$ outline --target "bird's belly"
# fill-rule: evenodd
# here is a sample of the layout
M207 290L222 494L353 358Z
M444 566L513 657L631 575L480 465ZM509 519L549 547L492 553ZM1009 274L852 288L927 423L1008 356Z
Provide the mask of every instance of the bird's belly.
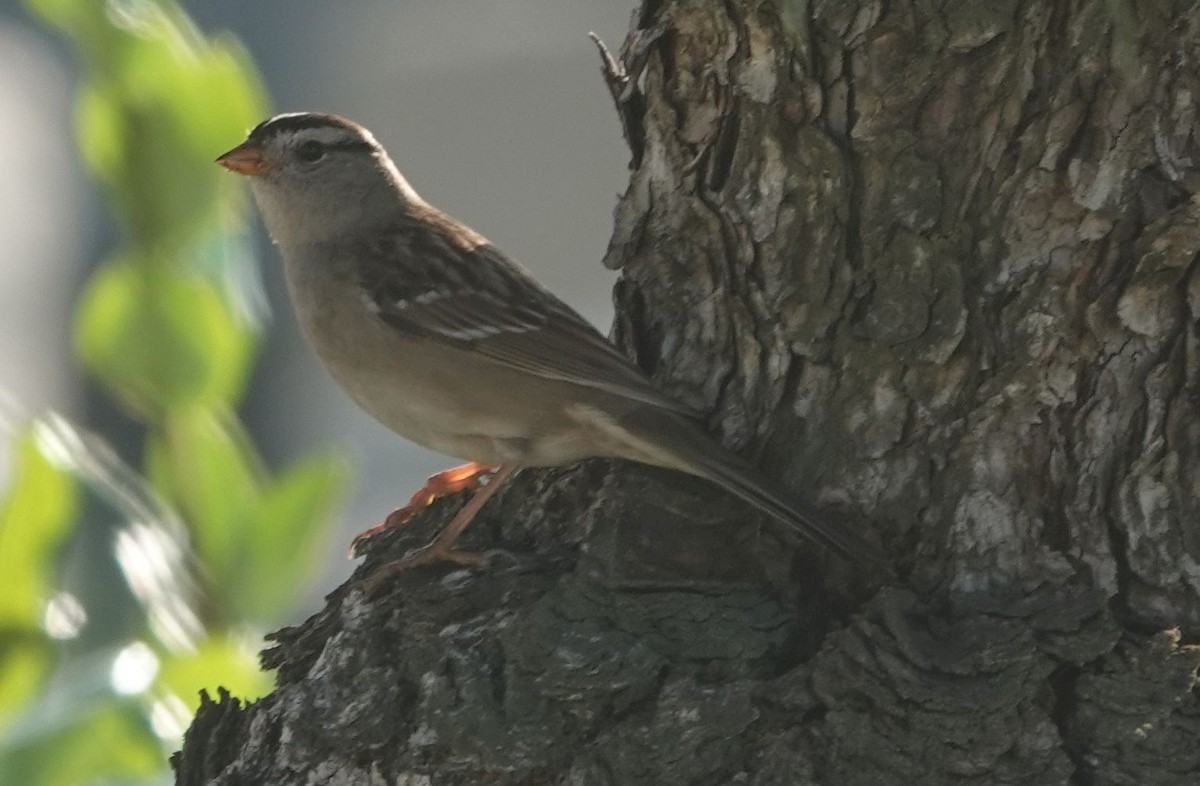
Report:
M389 429L409 440L435 451L460 458L490 464L521 463L528 446L528 436L520 426L470 406L450 389L429 390L421 381L404 375L376 374L361 370L348 372L330 365L334 378L360 407Z
M362 409L391 430L409 440L440 453L480 463L543 466L570 463L596 454L587 437L587 430L553 407L538 407L519 398L501 376L476 374L474 369L446 363L445 357L424 357L407 350L404 368L388 361L399 353L370 353L373 363L347 363L345 353L327 359L326 364L335 380Z
M525 375L458 349L399 334L365 310L344 287L293 287L294 298L320 290L328 294L320 299L312 298L298 311L301 328L333 378L363 410L394 432L431 450L480 463L537 466L562 464L608 453L598 449L593 428L568 412L567 404L545 396L537 400Z
M417 395L393 406L381 406L378 396L359 396L347 385L347 390L360 406L384 425L401 436L434 451L467 460L490 464L518 464L524 466L547 466L569 463L594 455L594 449L580 429L572 426L534 431L510 418L477 408L464 412L454 406L453 396L442 396L435 401Z

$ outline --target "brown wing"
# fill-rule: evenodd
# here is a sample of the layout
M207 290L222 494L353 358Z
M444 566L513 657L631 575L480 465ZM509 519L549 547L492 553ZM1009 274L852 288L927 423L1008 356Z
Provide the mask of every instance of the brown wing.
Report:
M589 323L478 234L432 207L421 205L399 219L392 231L385 233L386 240L358 250L360 287L380 319L397 331L446 343L477 353L503 365L535 375L605 391L638 401L689 414L687 409L655 389L650 381Z

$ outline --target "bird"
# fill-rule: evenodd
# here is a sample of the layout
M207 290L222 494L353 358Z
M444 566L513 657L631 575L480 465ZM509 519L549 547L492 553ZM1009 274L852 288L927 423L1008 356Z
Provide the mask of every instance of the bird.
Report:
M433 476L408 503L367 533L399 524L437 496L469 488L476 493L426 547L378 569L372 580L439 561L484 566L488 557L455 548L456 541L475 515L513 473L522 468L562 465L597 457L629 460L698 476L736 496L794 532L853 561L874 561L877 553L865 539L814 506L786 492L704 431L691 411L659 390L646 374L587 321L480 234L421 198L370 131L353 121L333 114L301 112L276 115L255 126L240 144L215 159L222 167L246 177L266 230L282 256L287 287L301 331L335 381L364 410L395 433L429 449L466 460L466 464Z

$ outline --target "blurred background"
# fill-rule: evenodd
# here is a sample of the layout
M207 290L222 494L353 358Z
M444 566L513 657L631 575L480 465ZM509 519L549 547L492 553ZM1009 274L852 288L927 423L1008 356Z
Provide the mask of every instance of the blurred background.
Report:
M303 619L353 568L344 556L350 538L404 502L429 474L457 462L410 445L361 414L332 384L301 341L283 291L280 266L256 219L238 224L250 208L233 176L213 170L211 207L224 228L179 238L138 221L139 205L184 210L191 193L172 202L172 188L189 186L192 169L161 161L167 197L132 179L128 138L96 128L127 129L173 100L164 81L176 72L150 60L215 46L212 70L227 69L184 109L169 109L180 140L199 129L189 160L206 166L263 116L279 111L316 110L345 114L372 129L422 196L481 231L600 328L609 330L613 274L601 266L617 195L625 186L628 154L587 33L594 30L614 49L621 44L635 3L576 0L362 0L335 4L312 0L192 0L178 5L147 0L0 0L0 336L0 411L5 427L0 476L9 497L0 526L0 551L36 530L53 569L29 580L38 610L38 635L0 649L0 783L136 782L110 763L85 773L39 770L38 751L64 749L47 735L73 729L95 747L102 738L79 723L109 695L140 696L125 721L149 729L168 751L194 709L193 694L165 703L154 684L178 652L202 651L209 638L188 629L222 629L235 643L182 686L237 683L230 673L251 665L263 628ZM146 250L173 249L219 288L248 336L243 386L237 360L226 400L159 407L161 395L106 369L126 362L136 349L91 338L110 311L97 271L116 289L120 266L141 271ZM271 609L244 610L184 587L175 601L149 600L144 584L171 584L159 574L196 557L167 543L193 541L234 563L193 528L215 509L190 497L186 481L205 472L176 466L186 444L263 465L257 493L277 520L304 496L274 492L309 471L319 512L311 571L303 560ZM11 632L31 611L0 609L0 627ZM163 10L169 46L147 19L147 9ZM119 527L88 512L105 506L121 510ZM33 523L68 497L54 527ZM166 776L145 761L138 782L161 782ZM150 136L132 149L159 155L151 119ZM188 602L200 607L192 623L179 623ZM66 466L68 480L58 494L53 477ZM61 685L96 682L77 696ZM265 689L248 674L246 692ZM228 427L227 405L243 425ZM227 117L221 84L231 92Z

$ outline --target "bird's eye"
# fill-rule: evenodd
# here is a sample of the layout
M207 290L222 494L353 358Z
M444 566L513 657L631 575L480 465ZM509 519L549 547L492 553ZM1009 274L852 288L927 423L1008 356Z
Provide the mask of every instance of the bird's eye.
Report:
M298 158L305 162L311 163L320 160L325 154L325 148L323 144L315 140L307 140L299 145L296 149L296 154Z

